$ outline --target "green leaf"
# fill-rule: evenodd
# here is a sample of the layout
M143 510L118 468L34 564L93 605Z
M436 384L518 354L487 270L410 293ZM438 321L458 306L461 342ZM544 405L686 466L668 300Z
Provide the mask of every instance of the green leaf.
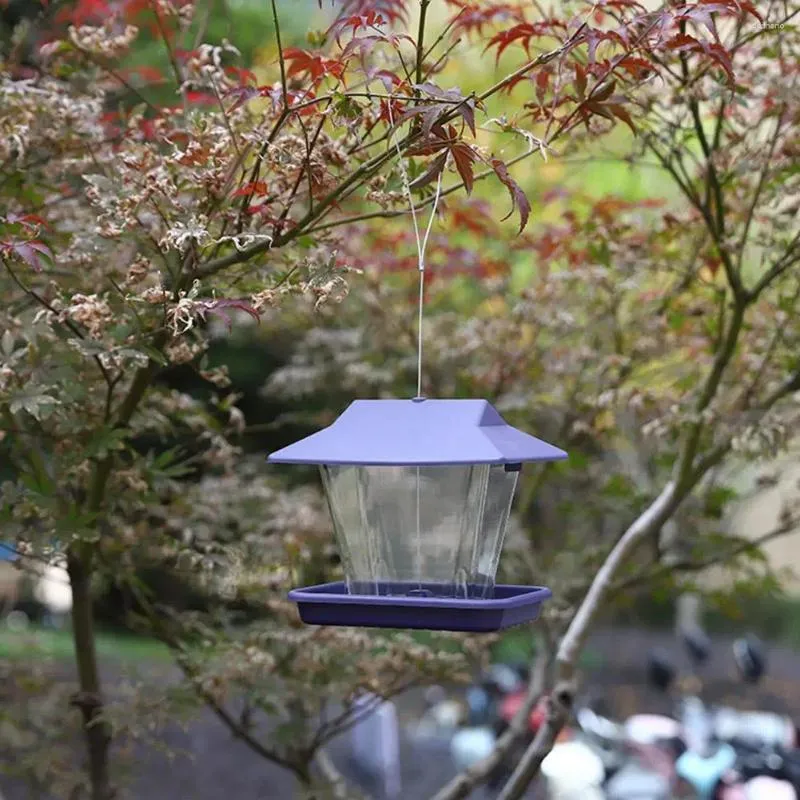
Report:
M336 116L343 120L352 121L358 119L363 113L363 109L352 97L339 93L335 93L334 96L335 99L334 110Z
M670 310L667 314L667 321L670 328L675 331L680 331L686 320L686 316L681 312L674 310Z
M85 513L73 508L68 513L61 516L56 520L55 529L56 534L66 541L73 539L85 541L96 541L99 535L96 526L96 514Z
M147 345L140 345L139 348L141 352L145 354L153 361L161 366L167 366L169 362L165 355L157 349Z
M705 498L704 512L705 516L716 519L722 518L726 505L731 501L736 498L737 494L734 490L724 486L716 487L709 491Z
M16 393L10 398L9 405L11 413L14 414L22 410L25 411L38 420L47 419L55 409L55 406L60 405L60 401L49 395L36 390L28 391L23 391Z
M633 496L634 491L629 480L625 477L621 475L613 475L606 483L602 490L603 494L610 497L629 498Z
M585 454L576 450L571 450L566 463L572 468L577 469L586 469L589 465L589 459Z
M39 496L38 505L43 506L47 505L43 500L44 497L53 493L54 487L48 475L44 474L38 474L31 471L21 473L19 477L20 482L32 493Z
M591 257L600 264L607 266L611 266L611 255L607 240L601 240L596 243L590 243L588 249Z
M125 428L102 428L93 435L88 444L85 451L86 457L93 457L104 458L109 452L120 450L124 448L127 435Z

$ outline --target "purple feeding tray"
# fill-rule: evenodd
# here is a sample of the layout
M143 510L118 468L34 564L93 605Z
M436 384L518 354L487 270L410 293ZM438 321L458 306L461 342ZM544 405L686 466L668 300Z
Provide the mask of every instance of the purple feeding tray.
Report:
M542 603L553 595L551 591L545 587L496 585L491 599L476 599L422 596L385 596L348 594L344 581L291 590L288 597L297 604L303 623L321 625L436 630L471 632L492 632L533 621L539 617Z
M320 465L346 581L293 590L288 597L297 602L303 621L313 624L465 631L494 631L536 619L550 591L542 587L494 585L495 577L521 464L566 459L566 452L509 425L489 402L477 399L355 400L330 426L268 456L269 462Z

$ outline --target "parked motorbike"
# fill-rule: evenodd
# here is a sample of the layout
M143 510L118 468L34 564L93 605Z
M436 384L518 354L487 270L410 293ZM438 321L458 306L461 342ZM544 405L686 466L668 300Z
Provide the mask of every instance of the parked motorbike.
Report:
M595 712L592 708L582 707L576 713L576 741L592 751L603 767L602 776L598 779L596 772L587 771L595 781L594 787L604 793L599 796L614 800L670 800L674 783L673 764L675 758L672 726L666 727L664 722L675 722L656 715L638 715L621 724ZM555 769L561 762L557 760L548 771L548 784L555 795L559 792L576 800L582 796L577 790L572 796L564 793L567 787L575 785L567 759L563 763L563 769L560 773Z
M682 631L681 638L692 666L694 692L675 699L673 716L643 713L618 723L587 706L577 709L575 741L555 748L551 760L542 766L552 797L575 798L601 796L611 800L668 800L679 797L695 800L797 800L800 796L799 774L800 754L794 749L797 740L795 724L784 716L762 712L743 712L728 708L709 709L702 699L702 682L697 679L710 654L710 643L703 631L695 627ZM756 684L766 672L765 648L755 637L747 636L735 642L733 656L743 683ZM649 653L646 667L649 684L664 694L672 692L677 673L669 653L661 649ZM598 779L598 772L590 763L602 763L602 777ZM570 765L580 764L581 779Z
M703 699L702 671L711 653L710 639L697 625L680 631L681 644L687 654L694 680L677 682L678 671L669 652L661 648L648 654L646 665L648 683L660 692L674 698L670 714L636 713L620 723L599 711L599 707L588 703L578 708L570 733L556 744L541 766L550 800L788 800L800 799L800 756L796 726L787 716L759 711L740 711L725 707L708 707ZM455 768L466 769L488 756L525 699L527 689L524 669L496 663L466 692L462 701L449 701L440 690L426 712L449 730L449 746ZM749 634L735 641L732 656L742 683L756 686L767 672L766 647L755 637ZM521 749L530 742L546 716L545 698L532 709ZM488 784L490 789L501 785L512 773L520 752L516 752L495 771Z

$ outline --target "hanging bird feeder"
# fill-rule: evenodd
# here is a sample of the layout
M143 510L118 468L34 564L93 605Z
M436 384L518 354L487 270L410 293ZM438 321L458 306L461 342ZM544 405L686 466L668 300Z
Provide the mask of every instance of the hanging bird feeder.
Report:
M508 425L489 402L475 399L415 399L356 400L328 427L268 456L270 463L319 464L346 580L291 591L288 598L297 602L302 620L311 624L463 631L494 631L538 618L542 602L552 595L545 587L496 585L495 578L514 493L522 463L565 459L567 453Z
M476 399L423 399L422 376L425 252L441 194L443 170L439 172L430 218L422 236L401 149L396 138L394 143L413 222L417 248L419 279L417 396L412 399L356 400L328 427L269 456L270 463L319 464L346 580L290 591L289 598L298 603L301 619L310 624L482 632L494 631L536 619L551 590L543 587L495 585L495 577L521 464L564 459L567 453L508 425L489 402ZM396 130L389 103L390 142Z

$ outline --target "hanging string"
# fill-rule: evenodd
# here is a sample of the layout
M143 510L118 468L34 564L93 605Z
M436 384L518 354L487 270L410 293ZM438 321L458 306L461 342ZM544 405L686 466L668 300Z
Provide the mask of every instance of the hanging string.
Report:
M431 213L425 230L424 237L420 237L420 232L416 210L410 188L410 182L400 146L395 136L394 124L391 99L387 103L390 128L390 141L393 140L398 156L398 164L401 174L404 192L408 201L412 218L418 257L419 286L418 307L418 348L417 371L417 397L421 397L422 379L424 286L425 264L425 256L428 242L441 194L441 189L443 169L438 174L436 191L434 197Z
M441 194L443 168L439 173L431 212L424 234L421 238L416 210L410 186L410 182L400 146L395 136L391 98L387 104L390 127L390 141L394 140L404 192L408 201L412 219L417 249L419 280L418 313L417 397L422 398L422 368L425 258L428 242ZM421 496L421 482L420 467L416 466L416 571L418 578L418 591L423 592L422 576Z

